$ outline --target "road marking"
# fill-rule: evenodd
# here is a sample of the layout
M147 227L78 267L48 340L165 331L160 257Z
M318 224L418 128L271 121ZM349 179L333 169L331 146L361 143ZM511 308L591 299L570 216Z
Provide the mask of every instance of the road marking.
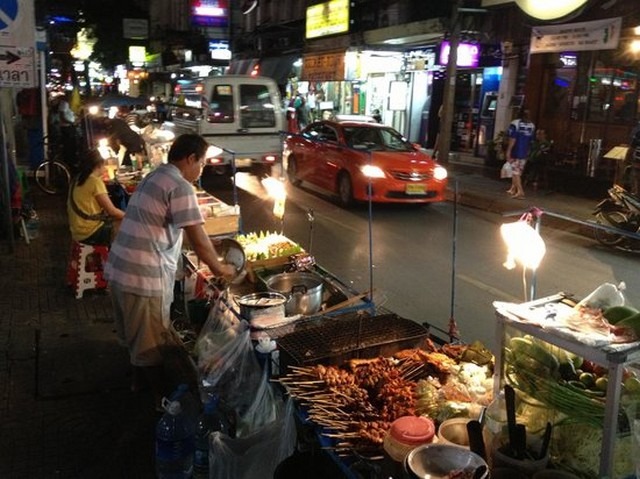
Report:
M462 274L457 274L456 277L466 282L471 284L481 290L487 292L496 297L496 299L500 299L511 302L520 303L522 302L522 298L515 297L501 290L492 287L483 282Z

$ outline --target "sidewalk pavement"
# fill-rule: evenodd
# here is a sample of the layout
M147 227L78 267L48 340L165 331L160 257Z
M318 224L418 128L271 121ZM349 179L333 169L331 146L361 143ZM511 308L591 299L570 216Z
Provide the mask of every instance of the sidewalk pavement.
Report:
M70 242L64 198L48 196L33 188L31 192L40 221L39 236L28 245L18 237L13 251L0 251L0 289L5 292L0 298L0 460L0 477L16 479L79 478L154 478L154 427L159 416L153 411L150 392L134 394L129 391L130 377L127 353L117 344L109 298L105 293L89 292L82 299L76 300L63 282ZM508 181L497 179L498 171L479 166L462 158L448 165L451 175L450 200L455 190L460 204L498 213L521 211L533 207L588 221L596 201L546 191L528 192L526 200L514 200L507 195ZM571 222L543 216L543 227L561 228L590 235L589 229Z

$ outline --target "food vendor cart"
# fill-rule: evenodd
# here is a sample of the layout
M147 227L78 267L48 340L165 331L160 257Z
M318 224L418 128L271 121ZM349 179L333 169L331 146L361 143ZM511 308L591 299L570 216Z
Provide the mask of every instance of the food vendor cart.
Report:
M626 478L632 475L636 467L632 461L632 447L638 447L633 436L638 433L636 405L640 398L639 393L624 380L640 362L640 341L615 342L615 337L587 331L587 322L582 329L577 321L575 328L568 328L560 318L577 316L576 301L562 293L558 294L522 304L496 303L498 350L495 357L496 365L494 393L500 391L505 383L511 384L525 400L532 397L539 410L545 409L550 421L555 423L554 441L561 442L561 437L555 437L564 425L576 435L591 429L600 435L600 442L593 434L594 443L583 451L574 451L570 440L556 446L564 450L562 457L555 457L556 467L573 469L574 473L593 477ZM573 380L568 358L578 371L578 376L590 382ZM530 347L531 354L518 357L520 349ZM552 370L556 360L560 369L557 378ZM598 378L591 383L591 376Z

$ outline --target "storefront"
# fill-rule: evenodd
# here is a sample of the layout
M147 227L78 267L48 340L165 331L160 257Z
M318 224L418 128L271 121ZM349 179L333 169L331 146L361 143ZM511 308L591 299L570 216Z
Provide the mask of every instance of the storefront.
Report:
M485 143L493 137L495 110L495 99L502 73L499 66L500 58L496 55L497 47L463 42L458 49L458 59L451 150L456 151L464 151L484 154ZM445 67L448 60L448 42L443 42L437 45L422 49L409 51L406 55L406 64L409 75L411 96L408 105L410 122L405 133L411 141L418 142L429 148L434 148L439 126L439 112L443 101L446 79Z
M555 142L554 166L573 170L576 174L599 178L607 182L613 180L618 168L617 161L606 159L606 153L617 145L628 144L630 132L637 122L639 89L638 78L640 71L638 64L638 51L634 47L640 39L633 31L639 20L637 16L613 17L597 20L559 25L535 27L532 32L529 81L526 85L537 128L546 130L547 137Z

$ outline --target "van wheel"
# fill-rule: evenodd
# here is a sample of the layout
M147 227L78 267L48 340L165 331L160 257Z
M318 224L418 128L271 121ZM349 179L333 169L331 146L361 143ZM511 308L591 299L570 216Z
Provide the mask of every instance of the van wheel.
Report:
M340 204L345 207L351 206L353 203L353 188L351 180L349 174L342 172L338 178L338 195Z
M296 161L294 157L289 157L287 167L287 173L288 179L291 184L295 186L299 186L301 184L301 180L297 176L297 166Z

